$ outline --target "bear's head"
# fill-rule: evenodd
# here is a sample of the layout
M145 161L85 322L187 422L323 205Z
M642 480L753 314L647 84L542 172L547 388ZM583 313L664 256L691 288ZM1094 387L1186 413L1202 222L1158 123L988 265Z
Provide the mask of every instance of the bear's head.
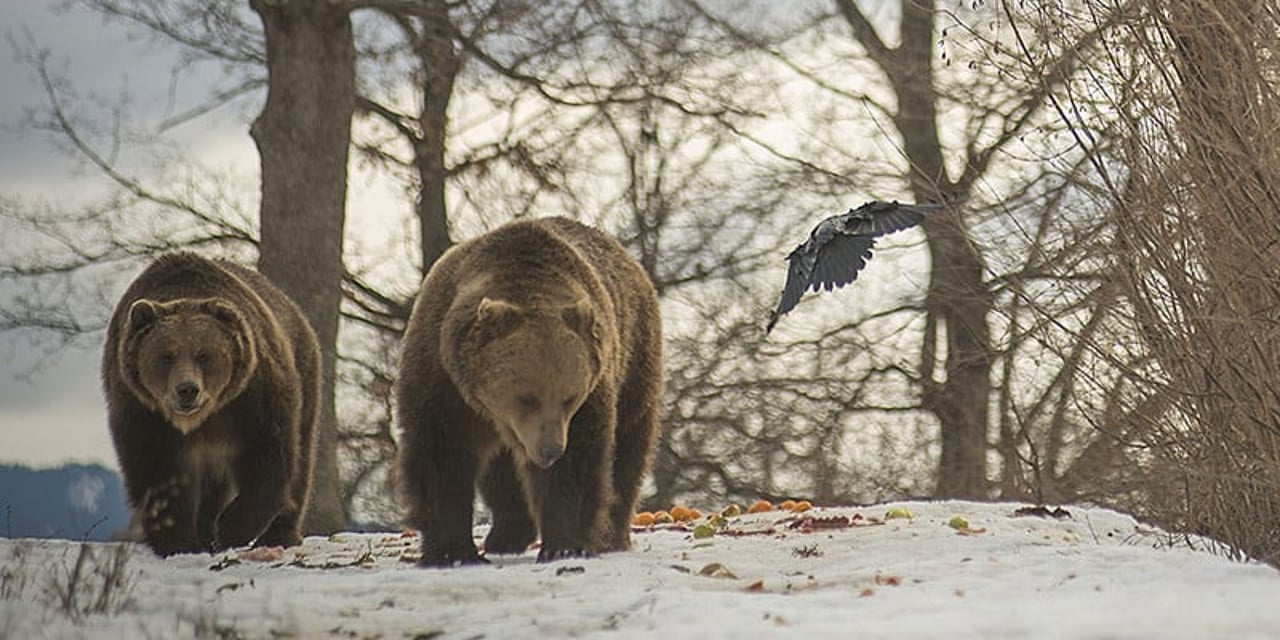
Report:
M217 298L158 301L140 298L130 305L121 334L119 359L125 381L143 404L163 415L174 428L186 434L201 426L207 418L244 391L257 366L254 333L242 313L228 301Z
M595 386L600 374L600 332L592 305L585 300L565 305L540 305L528 306L486 297L478 304L467 350L466 365L471 378L470 391L483 410L505 434L509 446L520 448L531 462L547 469L562 456L566 448L570 422Z

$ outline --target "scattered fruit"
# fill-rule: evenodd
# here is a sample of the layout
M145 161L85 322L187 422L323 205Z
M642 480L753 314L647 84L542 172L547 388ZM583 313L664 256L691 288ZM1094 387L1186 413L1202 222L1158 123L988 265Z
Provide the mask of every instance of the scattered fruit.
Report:
M682 505L675 505L670 509L669 513L674 520L678 522L684 522L689 520L688 514L689 510L688 508Z
M808 500L801 500L796 502L793 506L791 510L795 513L802 513L809 510L813 507L812 503Z
M695 539L703 539L712 537L715 535L716 529L712 524L704 522L695 526L692 533Z
M954 529L960 530L969 529L969 522L963 516L957 515L948 521L948 526Z
M796 502L790 499L787 499L778 504L777 507L778 509L788 511L794 511L795 506Z
M653 513L649 512L641 512L634 515L631 521L631 526L644 527L652 526L655 522L655 517Z
M752 504L748 509L747 512L752 514L766 512L773 510L773 506L771 502L761 499Z
M709 563L699 570L698 575L707 577L731 579L737 579L737 575L721 563Z
M740 505L732 503L721 511L720 515L726 518L732 518L740 516L743 511Z
M670 524L675 522L675 520L669 512L662 510L653 513L655 524Z
M888 509L885 516L885 520L898 519L909 519L914 517L910 510L904 507L895 507Z

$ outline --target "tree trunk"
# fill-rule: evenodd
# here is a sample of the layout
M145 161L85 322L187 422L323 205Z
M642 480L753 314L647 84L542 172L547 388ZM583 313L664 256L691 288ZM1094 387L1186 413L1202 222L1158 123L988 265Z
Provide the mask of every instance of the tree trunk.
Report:
M415 160L420 182L420 192L416 212L420 223L422 262L422 273L426 273L434 263L452 244L449 232L445 193L448 174L445 162L445 149L448 123L447 112L456 76L461 66L461 61L454 46L447 7L443 0L430 0L426 8L431 18L423 20L423 29L418 45L423 103L419 119L421 137L416 143Z
M984 264L969 239L958 211L928 219L923 226L931 255L931 274L926 303L929 327L946 335L944 378L935 382L933 374L937 336L931 336L923 350L924 404L940 422L941 451L935 495L939 497L978 498L986 497L986 433L989 408L991 347L987 316L992 305L984 283ZM910 183L913 195L918 201L937 201L970 185L956 185L946 174L938 131L936 104L939 97L933 87L933 2L902 2L901 42L893 69L888 72L897 97L898 111L895 123L903 137L905 152L912 168Z
M318 447L311 500L303 529L309 534L326 534L343 529L347 520L341 498L336 452L335 379L336 348L344 264L342 258L350 126L355 104L355 53L351 23L346 10L324 0L278 2L251 0L250 5L262 18L267 48L268 90L265 106L250 130L261 156L260 269L298 303L316 331L322 351L323 368Z
M924 404L938 418L940 425L941 451L935 496L955 498L986 498L986 432L990 391L990 338L986 320L990 306L983 282L983 266L979 256L973 251L957 221L940 220L924 226L929 241L932 269L926 304L930 327L939 328L946 336L945 378L939 382L924 380ZM936 355L926 349L927 371Z

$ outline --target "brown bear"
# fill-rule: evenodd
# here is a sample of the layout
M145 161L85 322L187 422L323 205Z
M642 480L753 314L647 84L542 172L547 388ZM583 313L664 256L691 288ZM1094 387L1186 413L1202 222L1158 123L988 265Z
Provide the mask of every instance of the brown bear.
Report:
M619 243L599 231L563 217L515 221L450 249L435 263L423 282L404 335L400 371L395 390L402 438L398 472L408 504L408 523L422 532L422 565L435 566L484 562L471 536L476 485L495 519L484 544L486 553L521 553L541 534L538 562L629 548L630 518L658 441L662 382L661 326L656 292L647 274Z
M224 260L210 260L191 253L172 253L158 257L127 287L108 325L101 370L110 429L129 499L146 541L160 555L218 550L255 541L262 545L299 545L313 467L320 378L320 353L315 334L296 304L261 274Z

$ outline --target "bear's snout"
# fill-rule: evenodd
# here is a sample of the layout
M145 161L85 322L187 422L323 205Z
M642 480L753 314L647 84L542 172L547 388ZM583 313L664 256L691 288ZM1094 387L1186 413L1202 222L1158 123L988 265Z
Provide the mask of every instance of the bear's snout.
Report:
M174 389L175 408L179 411L185 413L193 412L198 406L200 391L199 385L189 380L178 383Z
M549 468L563 455L565 448L564 443L560 442L545 441L541 443L531 457L534 464L543 469Z

